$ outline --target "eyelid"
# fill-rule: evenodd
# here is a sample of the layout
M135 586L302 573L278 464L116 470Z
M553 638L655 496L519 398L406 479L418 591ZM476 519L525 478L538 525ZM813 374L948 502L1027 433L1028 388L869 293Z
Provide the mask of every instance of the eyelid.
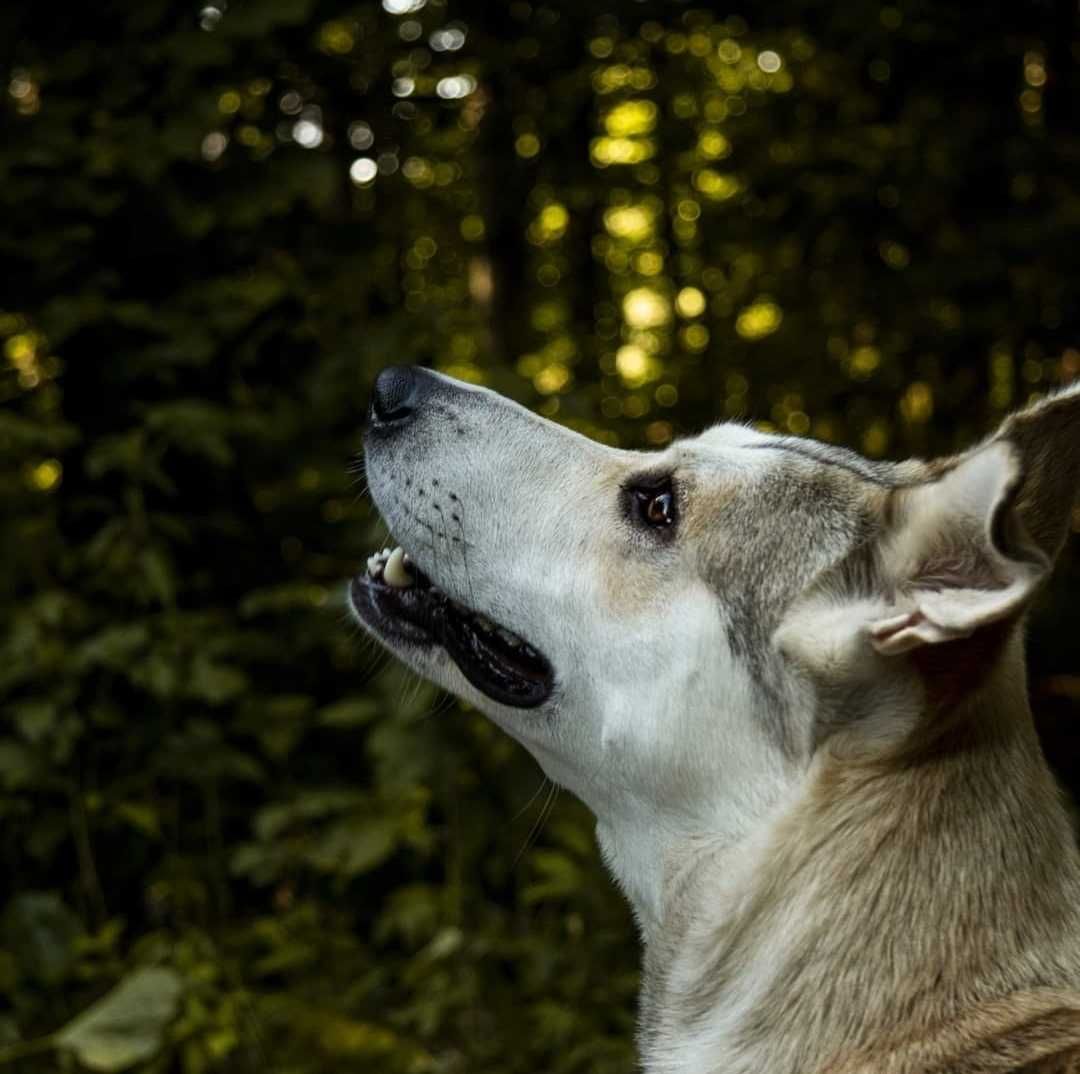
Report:
M658 473L648 474L639 474L628 480L625 487L635 493L656 493L668 488L674 489L675 479L675 474L671 470Z

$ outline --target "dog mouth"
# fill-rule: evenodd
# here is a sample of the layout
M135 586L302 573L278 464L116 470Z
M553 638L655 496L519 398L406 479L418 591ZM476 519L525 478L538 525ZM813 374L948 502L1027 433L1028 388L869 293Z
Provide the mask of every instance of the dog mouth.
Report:
M540 705L551 695L555 679L549 660L521 636L457 602L437 588L400 546L369 557L366 572L353 578L349 588L350 601L356 614L383 637L422 646L442 646L471 685L493 700L511 707L530 708Z

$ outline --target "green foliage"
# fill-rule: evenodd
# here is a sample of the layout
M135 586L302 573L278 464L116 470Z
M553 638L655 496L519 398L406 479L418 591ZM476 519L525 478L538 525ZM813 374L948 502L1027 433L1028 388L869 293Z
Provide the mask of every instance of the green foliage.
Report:
M351 471L370 382L385 363L420 361L497 388L591 435L630 447L661 445L722 415L843 441L871 454L946 451L984 430L1010 406L1080 372L1080 213L1076 13L1067 5L773 4L719 13L682 4L419 2L269 0L185 6L151 0L130 6L10 5L2 14L0 377L0 837L8 886L0 895L0 1064L22 1072L130 1066L145 1072L607 1074L630 1070L638 943L628 913L597 860L586 810L562 798L551 809L529 758L485 721L382 662L345 619L342 585L384 535ZM1072 785L1079 778L1066 717L1078 714L1076 538L1037 623L1031 661L1050 758Z
M60 1051L72 1051L84 1066L101 1071L119 1071L155 1055L161 1048L164 1028L176 1017L182 985L179 976L170 969L147 967L136 971L55 1035L55 1045Z

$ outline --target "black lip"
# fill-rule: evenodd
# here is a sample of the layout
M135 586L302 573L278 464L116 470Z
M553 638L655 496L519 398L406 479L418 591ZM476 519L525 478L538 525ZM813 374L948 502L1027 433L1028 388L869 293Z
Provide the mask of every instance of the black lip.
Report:
M498 636L497 631L483 627L476 615L433 588L426 578L418 575L418 584L407 588L394 588L366 573L352 578L349 590L350 600L357 615L388 641L400 641L423 647L442 646L471 684L491 699L510 707L535 708L550 698L554 685L553 669L545 657L526 642L516 648Z

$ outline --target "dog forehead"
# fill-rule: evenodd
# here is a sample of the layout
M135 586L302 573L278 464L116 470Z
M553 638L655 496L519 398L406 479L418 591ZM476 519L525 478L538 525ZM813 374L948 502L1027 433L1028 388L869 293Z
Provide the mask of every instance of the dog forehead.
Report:
M817 440L776 433L765 432L745 424L728 422L713 426L697 436L676 442L685 458L697 460L705 471L716 465L723 467L714 473L779 474L796 484L806 482L816 488L864 486L863 491L872 493L933 479L950 466L948 460L926 462L916 458L899 462L869 459L848 448Z

